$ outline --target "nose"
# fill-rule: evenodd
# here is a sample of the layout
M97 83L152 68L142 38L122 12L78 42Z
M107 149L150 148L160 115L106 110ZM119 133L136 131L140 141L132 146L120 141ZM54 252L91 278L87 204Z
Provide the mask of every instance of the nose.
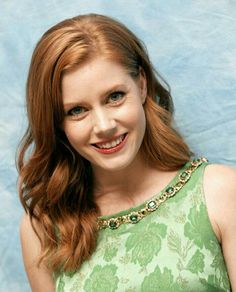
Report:
M113 117L110 117L106 110L105 110L100 109L95 112L94 111L93 120L93 126L94 132L97 136L106 137L111 137L116 133L117 127L116 121L115 121Z

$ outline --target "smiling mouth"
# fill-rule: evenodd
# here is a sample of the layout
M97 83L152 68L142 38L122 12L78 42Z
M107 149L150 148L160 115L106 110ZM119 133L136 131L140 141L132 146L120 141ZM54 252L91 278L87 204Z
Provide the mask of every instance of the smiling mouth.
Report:
M123 134L121 135L116 139L112 141L104 143L94 144L92 145L95 146L96 148L103 149L111 149L116 147L125 139L126 135L127 134Z

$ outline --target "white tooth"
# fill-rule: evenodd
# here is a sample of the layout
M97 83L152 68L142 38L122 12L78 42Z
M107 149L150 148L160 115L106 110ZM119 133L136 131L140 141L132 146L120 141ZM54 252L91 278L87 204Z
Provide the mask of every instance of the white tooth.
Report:
M114 147L120 143L123 139L124 137L124 135L122 135L118 138L116 138L118 139L112 142L108 143L107 143L100 145L97 146L100 148L107 148L105 149L109 148Z

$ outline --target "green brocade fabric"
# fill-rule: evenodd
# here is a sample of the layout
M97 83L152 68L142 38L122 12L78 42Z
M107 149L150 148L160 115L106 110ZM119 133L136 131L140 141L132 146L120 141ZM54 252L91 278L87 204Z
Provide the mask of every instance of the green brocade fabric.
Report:
M203 292L231 291L230 284L221 248L210 223L206 207L203 189L203 175L207 162L203 162L191 175L190 179L175 195L164 202L157 209L135 224L127 223L121 225L115 230L108 228L100 230L96 250L90 259L84 263L79 270L74 273L60 275L56 280L56 292L73 292L77 291L94 292L110 292L114 291L125 292L176 292L180 291L191 292ZM145 206L146 202L140 206L126 210L114 215L100 217L101 220L122 216L140 210ZM187 163L167 187L174 185L178 180L179 175L191 164ZM153 197L160 197L163 191Z

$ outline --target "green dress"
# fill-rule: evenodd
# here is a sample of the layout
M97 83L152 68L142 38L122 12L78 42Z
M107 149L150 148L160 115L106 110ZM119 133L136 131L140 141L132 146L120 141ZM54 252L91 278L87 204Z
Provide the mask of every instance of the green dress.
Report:
M79 270L73 273L62 274L56 278L56 291L60 292L64 291L69 292L81 291L90 292L110 292L114 291L125 292L136 292L140 291L147 292L176 292L181 291L190 292L213 291L231 291L230 284L221 248L210 223L206 207L203 189L203 176L205 167L208 162L204 159L198 159L186 164L164 190L139 206L126 210L114 215L99 217L99 235L96 250L88 261L84 262Z

